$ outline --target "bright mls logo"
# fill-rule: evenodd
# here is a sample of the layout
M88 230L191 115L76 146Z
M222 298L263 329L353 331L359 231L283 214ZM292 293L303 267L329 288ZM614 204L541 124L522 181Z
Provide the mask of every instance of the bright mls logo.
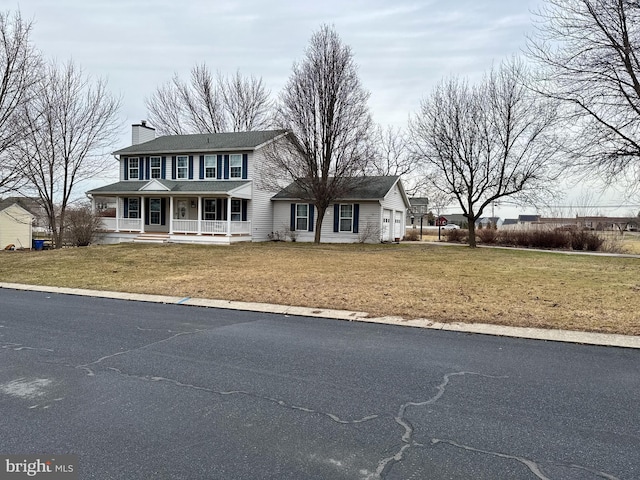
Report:
M0 480L36 479L57 480L78 480L77 467L78 463L76 455L0 455Z

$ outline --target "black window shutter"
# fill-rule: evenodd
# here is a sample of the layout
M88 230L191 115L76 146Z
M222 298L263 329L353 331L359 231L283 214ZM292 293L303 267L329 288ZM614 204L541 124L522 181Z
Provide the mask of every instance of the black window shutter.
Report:
M334 232L339 232L339 214L340 208L339 204L334 204Z
M165 225L166 223L165 216L166 204L166 200L165 198L161 198L161 210L160 214L161 220L161 225Z
M230 167L229 163L230 165L229 155L224 155L224 179L229 179L230 175L229 173Z
M193 178L193 156L191 155L189 156L188 165L188 177L191 181Z
M139 157L139 180L144 180L144 157Z
M353 233L358 233L359 229L359 204L354 204L353 207Z
M296 204L291 202L290 207L290 230L295 232L296 228Z
M216 201L216 220L222 220L223 216L223 208L222 199L218 198Z
M223 161L223 156L221 155L217 155L217 175L216 173L217 179L222 179Z
M145 216L145 225L149 225L150 207L149 198L145 198L144 200Z
M128 158L124 158L124 180L128 180L128 173L129 175L128 168Z
M310 203L308 206L309 216L308 215L309 220L308 231L313 233L314 229L314 204Z
M149 157L145 157L146 179L149 180L150 178L150 159Z
M128 216L129 198L124 198L124 217L122 218L128 218Z
M167 157L163 156L161 162L161 179L166 179L166 158Z
M248 159L248 154L243 154L242 159L242 179L247 179Z
M242 201L241 212L242 213L241 220L244 222L248 221L247 220L247 207L248 203L246 199L243 199Z
M172 171L172 179L176 179L176 156L172 156L172 163L171 167Z
M199 164L199 179L204 179L204 155L200 155Z

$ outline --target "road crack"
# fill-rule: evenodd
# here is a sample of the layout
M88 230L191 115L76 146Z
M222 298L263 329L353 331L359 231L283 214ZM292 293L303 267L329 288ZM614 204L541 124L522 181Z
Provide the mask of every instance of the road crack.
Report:
M93 376L95 375L94 371L89 366L97 365L105 360L130 353L135 351L142 350L149 347L170 341L175 338L179 337L179 336L195 334L207 330L205 329L196 329L198 330L177 333L166 338L124 351L118 352L104 356L92 362L80 365L75 366L75 368L81 369L86 371L88 376Z
M277 398L263 395L243 390L236 390L220 391L207 387L180 382L179 380L158 376L151 376L137 375L126 373L119 369L112 367L107 367L107 369L124 376L153 382L165 382L181 388L186 388L209 393L221 396L244 396L272 403L287 409L324 416L336 423L348 425L363 423L378 418L380 415L368 415L361 418L351 419L344 419L335 414L289 403Z

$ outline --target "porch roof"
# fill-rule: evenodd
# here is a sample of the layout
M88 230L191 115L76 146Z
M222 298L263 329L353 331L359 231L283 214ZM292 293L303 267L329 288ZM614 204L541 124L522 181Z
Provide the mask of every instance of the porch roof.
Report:
M138 181L122 181L88 191L87 194L102 195L112 195L137 193L152 194L230 194L251 182L247 180L222 180L188 181L178 181L159 179L152 180ZM144 188L149 185L154 183L163 188Z

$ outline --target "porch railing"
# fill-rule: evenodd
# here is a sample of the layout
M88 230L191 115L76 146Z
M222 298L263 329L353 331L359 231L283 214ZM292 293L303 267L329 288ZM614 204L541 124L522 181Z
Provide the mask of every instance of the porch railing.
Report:
M200 233L205 234L227 234L228 221L194 220L174 219L172 224L173 232L178 233L198 234L198 224L200 221ZM142 231L141 219L119 218L114 218L104 217L102 221L103 228L108 231ZM231 234L251 234L251 221L231 221ZM169 225L165 226L168 230Z

